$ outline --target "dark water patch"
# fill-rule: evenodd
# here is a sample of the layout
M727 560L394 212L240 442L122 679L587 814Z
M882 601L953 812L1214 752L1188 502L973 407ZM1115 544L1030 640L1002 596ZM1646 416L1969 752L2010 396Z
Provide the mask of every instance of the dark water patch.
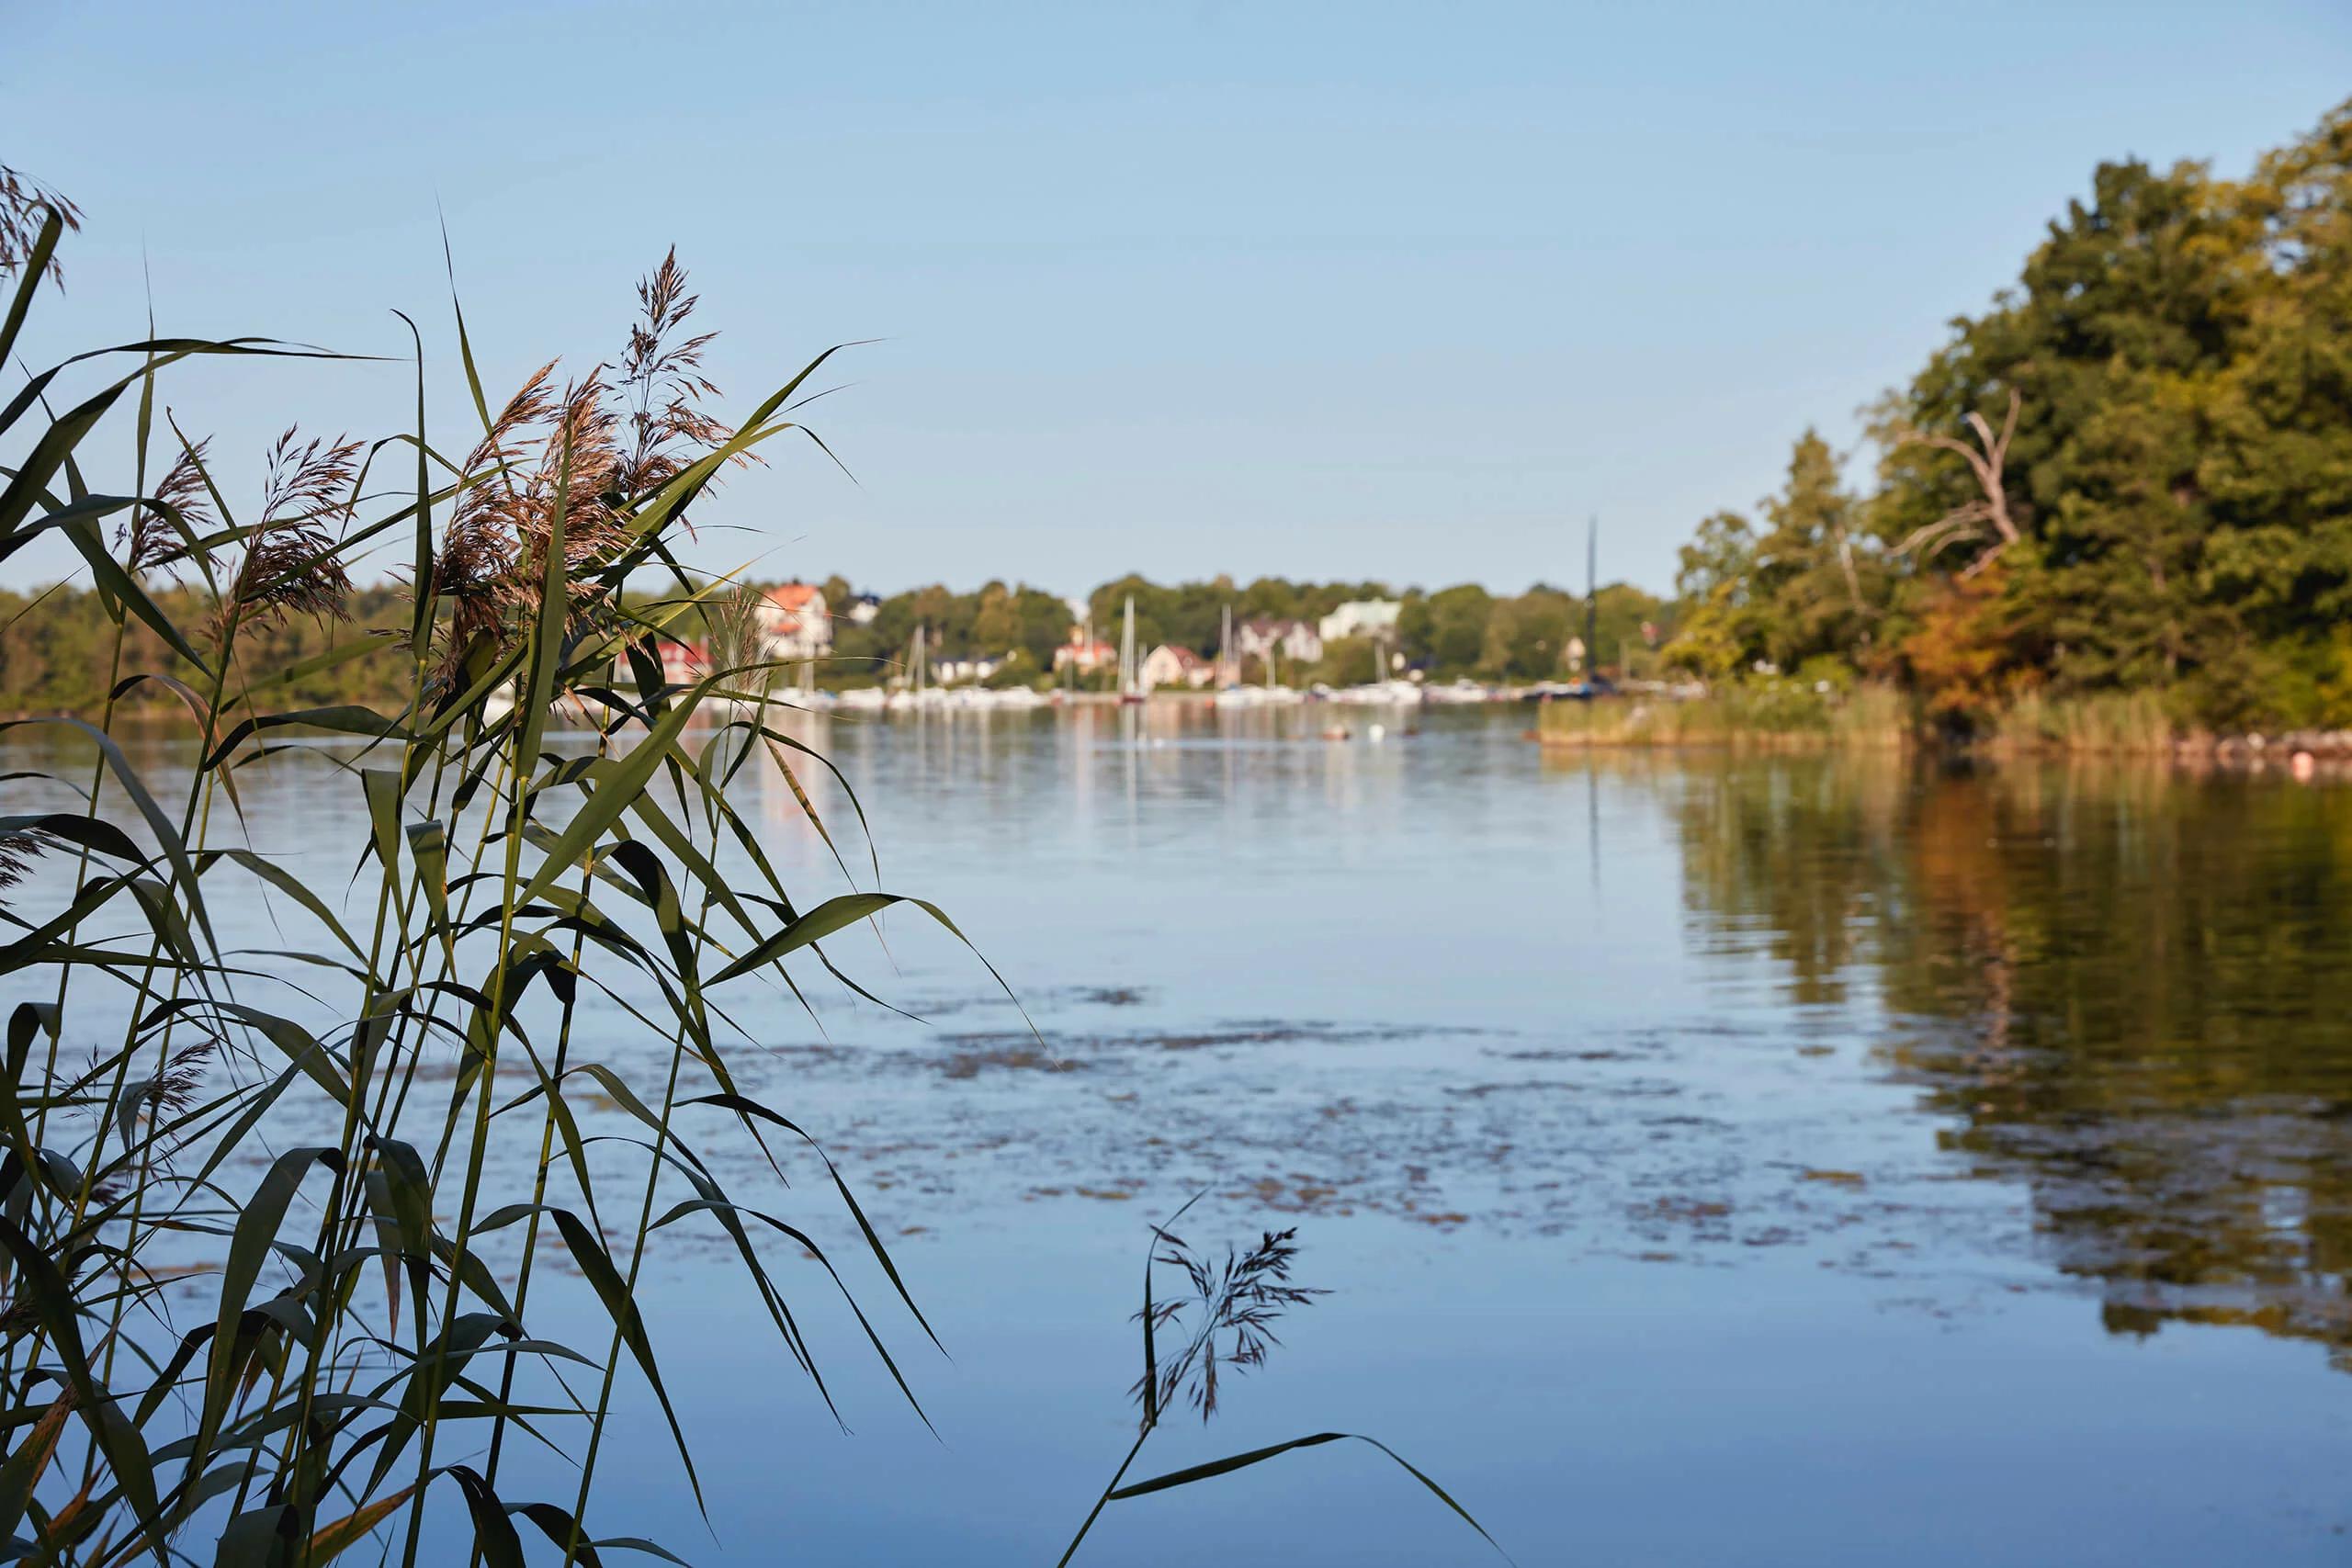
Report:
M978 1077L983 1070L1016 1072L1070 1073L1086 1070L1087 1064L1067 1056L1055 1055L1035 1049L1013 1048L979 1051L958 1051L936 1064L943 1075L951 1079L969 1079Z
M1634 1061L1643 1059L1649 1053L1615 1047L1589 1047L1580 1048L1547 1047L1505 1050L1483 1047L1482 1054L1498 1059L1534 1063L1592 1063Z
M1491 1095L1547 1091L1577 1091L1583 1086L1555 1079L1526 1079L1508 1083L1491 1082L1464 1087L1447 1086L1445 1093L1473 1100L1484 1099Z

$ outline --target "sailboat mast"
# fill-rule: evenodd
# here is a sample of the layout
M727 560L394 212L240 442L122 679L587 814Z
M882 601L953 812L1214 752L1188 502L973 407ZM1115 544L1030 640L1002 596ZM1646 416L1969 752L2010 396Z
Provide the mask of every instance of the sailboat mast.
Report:
M1123 698L1134 694L1137 682L1136 667L1133 601L1130 594L1125 601L1124 625L1120 658L1120 693Z
M1591 689L1598 677L1599 651L1597 637L1597 513L1589 518L1588 545L1588 585L1586 627L1587 667L1586 675L1588 689Z

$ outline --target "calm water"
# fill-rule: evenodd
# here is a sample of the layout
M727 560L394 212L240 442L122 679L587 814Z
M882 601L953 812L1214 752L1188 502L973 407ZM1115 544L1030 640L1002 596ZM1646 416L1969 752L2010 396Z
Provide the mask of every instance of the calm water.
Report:
M968 953L909 917L835 954L920 1025L822 990L815 1021L779 994L739 989L746 1084L828 1140L953 1356L933 1354L901 1311L876 1313L941 1434L934 1441L892 1391L811 1265L791 1278L854 1436L833 1427L718 1247L679 1231L658 1257L649 1315L697 1444L719 1540L702 1531L656 1418L620 1432L605 1527L654 1533L698 1562L1050 1563L1131 1436L1135 1300L1145 1222L1208 1189L1184 1230L1198 1242L1297 1224L1305 1282L1330 1288L1216 1421L1157 1437L1139 1474L1327 1427L1374 1433L1441 1476L1524 1563L2352 1562L2352 791L2073 765L1951 773L1888 759L1547 759L1520 739L1521 713L1432 713L1379 742L1312 739L1323 716L1151 711L804 723L865 802L888 886L942 902L1021 995L1034 1034ZM1113 1506L1081 1562L1478 1562L1486 1549L1370 1451L1335 1446L1208 1486ZM322 886L348 878L356 794L291 761L245 785ZM840 875L779 780L759 785L768 850L802 886L831 892ZM775 1195L713 1128L714 1164L849 1256L854 1235L810 1179ZM580 1049L649 1075L661 1052L607 1008ZM224 939L279 945L258 905ZM849 817L837 787L813 791L836 828ZM869 1267L851 1280L876 1306L888 1293Z

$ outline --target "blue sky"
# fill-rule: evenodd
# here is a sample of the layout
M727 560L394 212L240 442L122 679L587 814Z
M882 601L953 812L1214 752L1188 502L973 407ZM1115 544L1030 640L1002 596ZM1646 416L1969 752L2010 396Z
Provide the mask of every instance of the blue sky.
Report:
M141 331L145 266L164 331L260 333L404 356L398 306L426 324L435 422L450 447L473 434L455 367L435 209L447 214L469 320L493 394L557 353L582 367L616 351L637 278L675 241L721 338L713 369L730 399L748 403L829 343L861 338L818 423L859 482L801 453L735 483L709 514L707 565L763 556L762 575L842 573L880 589L1007 576L1069 592L1118 573L1374 577L1424 584L1580 580L1582 518L1601 514L1604 573L1663 589L1696 519L1765 493L1806 423L1849 446L1858 407L1915 367L1955 313L1981 307L2102 157L2209 158L2227 173L2307 127L2352 86L2352 6L2291 0L2262 5L848 6L254 7L44 6L12 17L0 73L0 158L66 189L88 212L67 282L24 345L36 362ZM413 392L402 366L196 370L167 399L249 492L267 442L287 423L373 434L404 427ZM66 563L28 550L0 580L53 578Z

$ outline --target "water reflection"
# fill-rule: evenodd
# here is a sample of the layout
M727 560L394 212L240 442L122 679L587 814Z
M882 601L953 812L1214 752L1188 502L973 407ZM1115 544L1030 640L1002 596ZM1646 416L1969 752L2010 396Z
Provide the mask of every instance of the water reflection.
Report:
M1797 1003L1845 1003L1860 987L1876 989L1888 1024L1885 1062L1954 1124L1944 1139L1984 1175L2026 1185L2041 1242L2058 1269L2096 1284L2110 1330L2144 1336L2172 1319L2247 1324L2326 1343L2337 1366L2352 1368L2352 795L2256 778L2189 779L2160 769L2074 762L1946 769L1849 758L1729 764L1681 773L1677 783L1686 896L1714 942L1768 947Z
M796 735L836 763L746 774L768 854L797 895L879 885L937 897L1021 993L1016 1012L962 946L922 921L884 921L831 955L920 1024L812 981L813 1018L781 991L734 995L740 1083L821 1135L956 1354L917 1379L944 1444L902 1411L844 1311L805 1303L862 1436L839 1443L735 1354L761 1309L712 1286L734 1268L724 1237L669 1230L645 1299L684 1407L715 1420L710 1497L743 1562L788 1536L821 1562L1049 1562L1127 1416L1134 1249L1144 1222L1196 1194L1209 1235L1301 1221L1331 1301L1284 1366L1187 1461L1334 1426L1407 1437L1525 1560L1657 1562L2341 1562L2342 1389L2312 1364L2346 1346L2343 1199L2352 1133L2345 903L2352 791L2100 768L1943 771L1875 758L1543 757L1514 711L1434 713L1329 742L1329 712L1161 705L1036 714L797 716ZM1468 1562L1441 1509L1400 1508L1373 1472L1306 1467L1178 1500L1102 1543L1106 1561L1173 1565L1208 1538L1250 1540L1251 1561ZM249 769L244 801L294 874L338 890L364 821L325 745ZM667 1453L649 1445L615 1466L640 1490L617 1511L680 1540L701 1528ZM582 1055L649 1074L664 1048L616 1006L579 1016ZM298 915L224 889L212 910L232 949L281 949ZM2181 1318L2258 1324L2278 1335L2168 1332L2161 1356L2098 1328L2085 1290L2131 1335ZM17 731L0 763L83 773L89 759ZM172 730L132 749L159 784L185 778L188 746ZM628 1134L626 1117L582 1099L588 1136ZM71 805L18 778L12 810ZM767 1174L741 1151L729 1187L758 1191ZM827 1248L854 1258L862 1244L839 1215ZM650 1407L615 1440L661 1439ZM878 878L850 803L872 815Z

